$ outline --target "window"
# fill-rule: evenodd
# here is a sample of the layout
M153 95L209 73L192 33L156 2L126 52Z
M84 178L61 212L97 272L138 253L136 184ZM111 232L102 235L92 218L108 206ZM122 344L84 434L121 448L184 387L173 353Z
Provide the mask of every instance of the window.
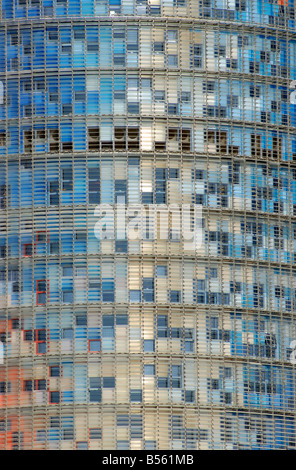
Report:
M181 101L182 103L186 103L191 102L191 92L183 91L181 93Z
M36 243L47 243L48 239L48 232L44 231L37 231L35 237Z
M155 374L155 366L152 364L148 364L144 365L144 375L147 376L154 376Z
M79 230L75 232L75 240L77 240L79 242L86 242L87 238L87 236L86 231L82 230ZM76 276L82 277L84 273L86 277L86 268L76 268Z
M145 443L145 450L156 450L156 441L148 440L146 440Z
M51 242L49 245L49 250L50 254L58 254L59 252L59 242Z
M99 204L100 202L100 171L99 167L93 167L88 169L88 186L89 192L88 190L89 198L89 204Z
M71 54L72 50L72 46L71 43L62 43L61 46L61 51L62 53L66 53Z
M234 108L238 108L239 102L239 97L235 95L228 95L227 98L227 106L230 107Z
M60 377L60 367L58 366L50 366L49 369L50 373L50 377Z
M118 203L122 203L125 204L127 200L127 181L125 180L115 180L115 201L118 205Z
M89 433L89 438L92 439L102 439L102 430L99 428L90 428Z
M165 338L169 337L168 318L166 315L159 315L157 321L157 332L158 338Z
M11 382L9 382L1 381L0 384L0 394L10 393L11 391Z
M176 43L178 39L178 31L176 30L168 30L167 34L167 38L168 42Z
M0 186L0 209L4 209L8 207L9 205L10 188L11 187L3 184L1 185Z
M153 340L144 340L144 352L154 352L155 350L155 341Z
M87 315L83 314L80 314L76 315L76 326L79 327L83 326L87 326Z
M62 431L62 436L63 440L74 440L74 431L73 427L68 426L70 427L65 427ZM58 391L57 393L59 393Z
M89 128L88 131L88 147L89 151L98 151L100 148L100 129L98 128Z
M142 415L138 415L132 414L130 420L131 420L130 425L130 438L133 439L142 439L143 435L143 420Z
M205 83L204 81L203 88L204 92L212 94L215 92L215 82L213 81L206 81Z
M15 33L10 34L10 44L14 46L17 46L18 44L18 36L17 32Z
M201 44L194 44L193 47L193 64L192 64L194 68L200 68L202 67L202 63L203 47Z
M50 404L56 404L60 403L60 392L58 391L52 391L49 393L50 397L49 395L49 400Z
M130 401L133 402L142 402L142 390L138 389L133 389L131 390L130 391Z
M174 103L168 103L168 114L177 114L178 112L178 104Z
M62 113L63 115L67 115L72 114L72 105L70 104L62 104Z
M49 281L43 280L37 280L36 283L36 305L45 305L46 303L47 292Z
M190 391L186 390L185 393L185 402L188 403L194 403L195 401L195 393L194 391Z
M165 46L164 42L154 42L154 53L163 53L165 49Z
M120 427L125 427L129 426L129 415L125 414L118 414L117 417L117 426Z
M101 340L99 339L90 339L89 342L89 349L88 347L89 352L93 353L96 352L101 352Z
M128 113L133 114L139 114L139 103L137 102L128 102Z
M157 276L160 277L167 277L167 266L164 266L160 265L158 266L157 267Z
M46 342L47 334L46 329L36 329L34 332L34 340L36 344L36 353L39 354L45 354L46 352Z
M35 390L41 391L45 391L47 388L47 384L45 379L39 379L34 381L34 386Z
M6 257L6 251L7 253L6 246L0 246L0 258L2 258L2 259Z
M63 328L62 331L62 339L73 339L73 328Z
M181 299L181 291L177 290L171 290L169 294L169 301L172 303L180 303Z
M36 430L36 441L39 442L44 442L46 439L46 430Z
M66 168L62 169L62 190L65 191L72 191L73 187L73 175L72 168Z
M125 66L125 64L126 58L124 53L114 53L114 66L118 66L121 67Z
M128 450L130 449L130 445L129 441L125 440L118 440L117 443L117 450Z
M141 291L139 290L131 290L129 291L130 295L130 302L141 302Z
M88 450L88 442L86 441L79 441L81 442L77 442L76 445L76 449L79 450Z
M155 100L156 101L165 101L165 91L163 90L155 90L154 94Z
M73 266L71 265L65 265L63 266L62 267L62 276L64 277L68 277L72 278L73 276Z
M103 388L115 388L115 377L103 377Z
M33 389L33 381L31 380L24 380L23 389L26 392L31 392Z
M58 103L59 101L59 93L57 92L50 92L49 95L49 102L52 103Z
M218 46L214 46L214 53L215 57L226 57L226 47L222 45Z
M127 253L128 251L128 244L127 240L116 240L115 243L115 251L118 253Z
M218 272L217 268L210 268L209 277L211 278L215 278L215 280L218 276Z
M74 29L73 34L74 40L84 40L85 38L85 33L84 29Z
M85 102L86 100L86 93L83 91L75 91L75 101L78 102Z
M57 41L58 39L58 32L53 30L54 31L48 31L48 40L51 41Z
M73 303L73 290L67 289L62 291L62 302L65 303Z
M112 279L106 279L102 281L102 298L103 302L114 302L114 294L115 296L114 289L114 280Z
M181 388L182 386L182 366L180 365L172 365L171 374L171 380L172 388Z
M1 131L0 134L0 147L4 147L6 144L6 132Z
M50 181L49 184L49 204L52 205L58 205L59 203L59 182L57 181Z
M32 341L33 339L33 331L31 330L25 330L24 333L24 341Z
M144 302L154 302L154 278L143 278L143 298Z
M101 378L99 377L90 377L89 380L89 401L92 402L101 402Z
M178 57L175 53L174 55L172 54L168 54L168 67L177 67L178 65Z

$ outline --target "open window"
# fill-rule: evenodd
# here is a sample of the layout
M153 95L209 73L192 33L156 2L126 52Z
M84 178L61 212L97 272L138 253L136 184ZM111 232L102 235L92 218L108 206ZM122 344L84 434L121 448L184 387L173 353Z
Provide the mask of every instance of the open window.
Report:
M139 150L139 128L137 127L129 127L128 130L128 140L127 142L129 151L130 150Z
M27 130L25 131L24 132L24 153L32 153L33 147L33 131L31 130Z
M115 150L125 150L126 148L126 127L115 127L114 132L114 136Z
M4 131L0 131L0 147L5 147L6 143L6 132Z
M59 130L57 129L50 129L49 132L49 150L52 154L53 153L59 152L60 140Z
M97 127L93 127L95 128L89 128L88 131L88 147L89 151L99 151L100 149L100 129Z

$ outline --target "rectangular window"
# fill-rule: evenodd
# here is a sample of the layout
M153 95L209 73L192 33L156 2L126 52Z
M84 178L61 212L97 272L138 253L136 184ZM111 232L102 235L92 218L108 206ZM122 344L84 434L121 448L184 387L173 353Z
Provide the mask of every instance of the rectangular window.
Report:
M50 129L49 132L49 150L52 154L53 153L59 152L60 142L60 136L59 129Z
M88 342L88 350L90 353L94 353L101 352L101 340L99 339L89 339Z
M102 439L102 430L99 428L90 428L89 431L89 438L92 439Z
M88 147L89 151L98 151L100 148L100 129L98 128L89 128L88 131Z
M89 401L92 402L101 402L101 378L99 377L90 377L89 380Z
M143 278L143 298L144 302L154 302L154 278Z
M100 204L100 171L99 167L93 167L88 169L88 186L89 192L88 190L89 198L89 204Z
M30 243L26 244L24 244L23 247L23 255L24 257L28 257L32 256L33 252L32 244Z
M37 280L36 283L36 305L45 305L46 303L47 295L48 293L49 281L45 280Z
M133 389L131 390L130 391L130 401L133 402L142 402L142 390L140 389Z
M36 329L38 330L34 330L34 340L36 344L36 353L39 354L45 354L46 352L46 340L47 334L46 329Z
M49 369L50 373L50 377L60 377L60 367L58 366L50 366Z
M50 181L49 184L49 204L52 205L58 205L59 203L59 182L57 181Z
M72 168L66 168L62 169L62 190L65 191L72 191L73 189L73 173Z
M69 289L67 289L62 292L62 302L65 303L73 303L73 290Z
M115 388L115 377L103 377L103 388Z
M52 404L56 404L60 403L60 392L58 391L53 391L49 392L49 403Z

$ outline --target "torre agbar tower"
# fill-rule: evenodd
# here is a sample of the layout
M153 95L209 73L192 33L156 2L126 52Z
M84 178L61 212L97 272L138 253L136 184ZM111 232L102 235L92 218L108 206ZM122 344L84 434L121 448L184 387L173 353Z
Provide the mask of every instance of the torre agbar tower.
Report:
M296 119L293 88L296 75L295 1L291 0L1 0L0 35L0 449L176 449L296 449L295 397L296 283ZM165 210L148 219L156 231L144 230L139 238L119 235L111 213L134 206ZM186 231L178 230L169 211L167 236L162 237L157 227L170 207L191 207L190 226L194 225L193 209L201 207L202 244L186 249ZM95 230L104 218L106 232ZM102 219L98 216L101 205L107 208ZM135 220L128 211L127 221Z

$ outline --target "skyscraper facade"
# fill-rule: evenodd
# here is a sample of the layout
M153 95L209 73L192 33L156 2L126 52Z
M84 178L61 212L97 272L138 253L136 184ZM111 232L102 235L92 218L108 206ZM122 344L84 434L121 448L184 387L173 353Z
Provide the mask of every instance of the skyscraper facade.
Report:
M0 449L296 449L295 411L296 269L296 117L295 113L296 47L294 0L1 0L0 11ZM178 219L165 209L174 206L176 214L181 207L190 206L191 213L196 206L202 207L201 220L202 244L188 248L185 232L176 228ZM139 237L122 234L123 225L115 215L121 210L118 203L156 210ZM167 214L167 230L164 238L157 228ZM129 213L128 222L136 220Z

